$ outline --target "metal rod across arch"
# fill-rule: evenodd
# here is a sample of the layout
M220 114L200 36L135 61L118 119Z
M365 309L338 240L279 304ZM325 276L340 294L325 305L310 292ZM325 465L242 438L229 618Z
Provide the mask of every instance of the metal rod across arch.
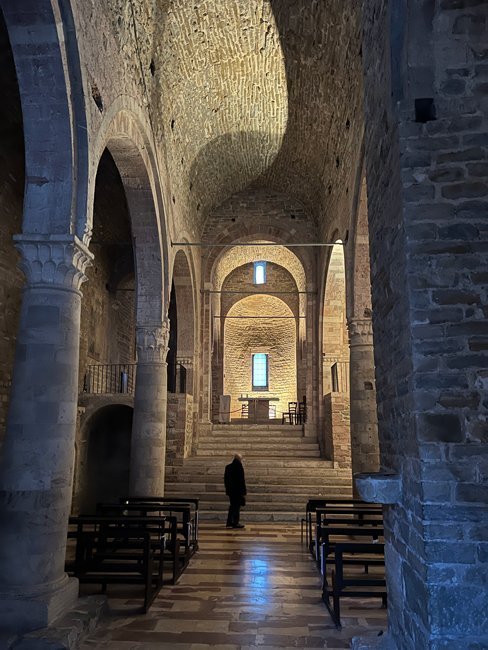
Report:
M270 315L248 316L230 316L214 315L213 318L224 319L295 319L297 318L302 319L306 319L306 316L274 316Z
M172 247L178 246L187 247L235 247L262 247L266 246L273 247L283 247L287 248L294 247L332 247L337 245L344 246L346 242L342 241L331 243L286 243L264 242L224 243L196 242L171 242Z
M235 294L258 295L290 295L305 294L316 295L317 291L256 291L234 290L219 290L201 289L200 291L201 293L222 294Z

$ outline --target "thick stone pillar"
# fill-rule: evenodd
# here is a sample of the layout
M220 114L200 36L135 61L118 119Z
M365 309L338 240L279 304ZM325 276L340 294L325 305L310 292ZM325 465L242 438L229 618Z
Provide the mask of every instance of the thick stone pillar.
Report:
M137 371L134 401L134 412L131 445L130 480L130 492L132 496L163 496L164 490L166 443L167 388L167 366L166 359L168 351L169 331L169 322L165 321L162 325L138 327L136 332L137 344Z
M379 468L379 447L376 405L375 373L372 320L364 319L349 319L348 324L350 348L350 421L352 468L353 474L360 472L376 472Z
M0 629L23 632L44 627L74 603L78 594L77 580L68 578L64 571L67 525L71 501L77 404L81 294L79 288L86 278L84 272L92 255L76 237L52 236L31 238L20 236L15 239L22 256L21 266L28 280L23 295L16 350L11 398L5 439L0 460Z

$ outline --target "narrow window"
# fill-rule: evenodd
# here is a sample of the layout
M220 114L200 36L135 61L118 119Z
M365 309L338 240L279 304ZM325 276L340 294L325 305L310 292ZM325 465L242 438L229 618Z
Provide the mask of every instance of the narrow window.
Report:
M266 283L266 261L259 261L254 263L254 284L262 284Z
M252 355L252 390L268 390L268 359L269 355L264 353L257 353Z

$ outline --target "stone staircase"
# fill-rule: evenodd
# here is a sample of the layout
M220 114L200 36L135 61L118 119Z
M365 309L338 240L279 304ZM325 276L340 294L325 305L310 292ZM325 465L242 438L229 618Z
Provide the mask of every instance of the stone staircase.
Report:
M169 496L193 495L200 498L201 519L211 521L224 521L227 515L228 501L224 491L223 478L225 465L230 462L235 452L241 453L244 459L248 495L246 507L243 511L243 519L249 522L266 521L299 521L303 516L307 499L312 496L319 495L334 497L351 495L351 474L349 470L334 468L332 462L321 459L318 443L315 438L303 436L302 427L276 424L264 425L239 424L213 425L208 434L200 435L196 455L184 460L183 465L167 468L165 493Z

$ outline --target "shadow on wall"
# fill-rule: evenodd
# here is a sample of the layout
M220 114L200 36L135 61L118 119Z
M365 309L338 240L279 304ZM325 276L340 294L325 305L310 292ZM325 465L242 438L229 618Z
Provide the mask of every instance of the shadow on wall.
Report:
M280 149L282 142L281 134L274 133L270 131L256 131L252 132L238 131L225 134L213 139L203 148L199 152L191 167L189 177L190 196L195 197L197 213L204 217L222 201L222 195L226 198L242 190L267 171L272 164ZM209 193L208 180L213 161L215 165L211 175L214 191ZM201 202L205 196L210 196L211 205L202 205Z
M100 502L116 502L119 498L127 495L129 487L130 452L133 409L125 405L111 405L102 408L92 416L86 426L87 449L86 460L83 466L81 506L81 513L95 513L96 504Z

